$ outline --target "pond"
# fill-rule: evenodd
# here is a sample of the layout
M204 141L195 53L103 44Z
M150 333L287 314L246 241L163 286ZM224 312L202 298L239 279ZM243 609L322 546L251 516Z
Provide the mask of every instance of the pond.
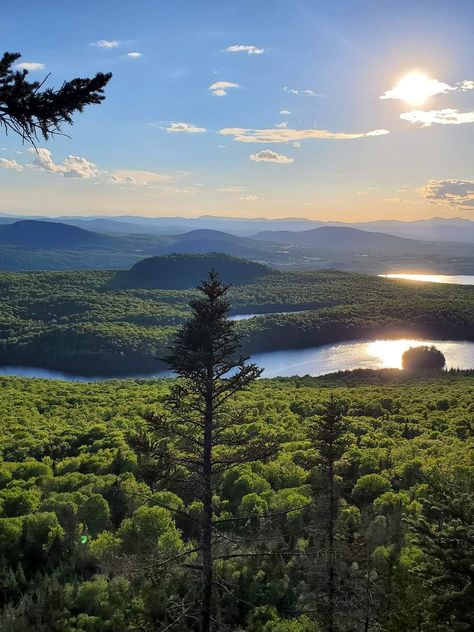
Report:
M464 341L405 339L380 339L378 340L350 341L316 347L257 353L252 356L252 361L264 369L263 377L277 377L310 375L317 376L329 373L360 368L374 369L387 368L401 368L401 358L404 351L412 346L429 345L434 344L446 356L447 368L474 369L474 342ZM112 378L79 376L63 372L31 367L5 367L0 367L0 375L54 379L83 382L90 381L101 381ZM139 374L132 376L117 376L116 379L128 377L139 378L164 377L171 375L166 371L159 371L153 374Z

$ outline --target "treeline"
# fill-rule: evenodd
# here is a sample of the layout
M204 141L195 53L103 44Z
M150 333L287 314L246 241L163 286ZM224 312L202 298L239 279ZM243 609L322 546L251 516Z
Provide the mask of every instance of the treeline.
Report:
M186 290L108 289L115 272L92 272L0 274L0 364L29 365L88 374L116 374L152 371L161 368L155 358L161 357L174 332L189 314L188 301L196 293ZM337 271L271 274L248 285L231 288L230 297L233 313L295 311L295 315L273 315L241 322L239 328L245 339L245 347L248 352L321 344L374 335L421 335L445 338L471 339L474 328L474 287L407 283Z

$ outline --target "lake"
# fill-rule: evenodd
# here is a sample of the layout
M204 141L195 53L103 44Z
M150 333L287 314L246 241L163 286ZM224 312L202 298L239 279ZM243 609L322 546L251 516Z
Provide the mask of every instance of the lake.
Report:
M398 279L415 281L454 284L469 285L474 285L474 275L445 275L423 274L399 273L390 274L378 275L378 276L391 279Z
M433 344L444 353L447 361L447 368L474 369L474 342L464 341L427 340L413 339L381 339L379 340L352 341L316 347L257 353L252 356L252 361L264 369L263 377L281 377L309 375L316 376L334 372L359 368L373 369L390 368L401 368L401 357L404 351L410 347L425 344ZM98 377L93 378L73 375L63 372L31 367L0 367L0 375L54 379L82 382L96 382L112 378ZM116 377L140 378L165 377L171 374L166 371L161 371L152 375L146 374Z

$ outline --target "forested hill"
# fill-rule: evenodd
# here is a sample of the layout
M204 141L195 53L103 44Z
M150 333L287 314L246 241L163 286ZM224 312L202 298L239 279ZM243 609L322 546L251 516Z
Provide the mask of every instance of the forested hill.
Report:
M196 287L207 274L210 269L218 270L222 278L234 285L242 285L253 281L268 274L277 274L267 266L254 262L218 253L210 253L208 254L174 254L147 258L135 264L130 270L118 272L111 282L111 287L132 288L183 289Z
M428 242L423 242L377 232L370 232L348 227L325 227L302 231L266 231L258 233L254 238L258 240L269 241L275 241L326 250L330 249L334 251L340 250L345 251L360 250L372 252L386 251L404 253L418 251L422 252L432 250L433 246ZM443 243L442 248L447 248Z
M3 245L24 247L36 249L67 249L101 247L106 247L112 244L115 239L105 235L62 223L34 220L23 220L14 223L0 226L0 244Z

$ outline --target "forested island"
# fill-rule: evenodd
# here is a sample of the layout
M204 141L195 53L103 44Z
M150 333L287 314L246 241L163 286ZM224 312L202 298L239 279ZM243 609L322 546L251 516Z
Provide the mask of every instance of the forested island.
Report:
M175 289L156 289L150 286L150 277L156 285L157 273L147 277L113 271L77 271L73 272L0 273L0 364L34 366L88 375L118 375L158 371L163 365L158 361L179 325L189 316L188 301L196 295L194 289L182 289L184 280L178 276L174 279ZM361 338L415 336L472 340L474 329L474 287L402 282L342 271L282 272L253 264L255 276L232 288L229 295L233 313L260 313L266 316L239 322L245 352L302 347ZM208 267L222 265L224 261L241 262L225 255L201 255ZM181 255L174 258L177 271L182 270ZM193 276L187 286L191 288L197 284ZM173 278L167 273L168 282Z

